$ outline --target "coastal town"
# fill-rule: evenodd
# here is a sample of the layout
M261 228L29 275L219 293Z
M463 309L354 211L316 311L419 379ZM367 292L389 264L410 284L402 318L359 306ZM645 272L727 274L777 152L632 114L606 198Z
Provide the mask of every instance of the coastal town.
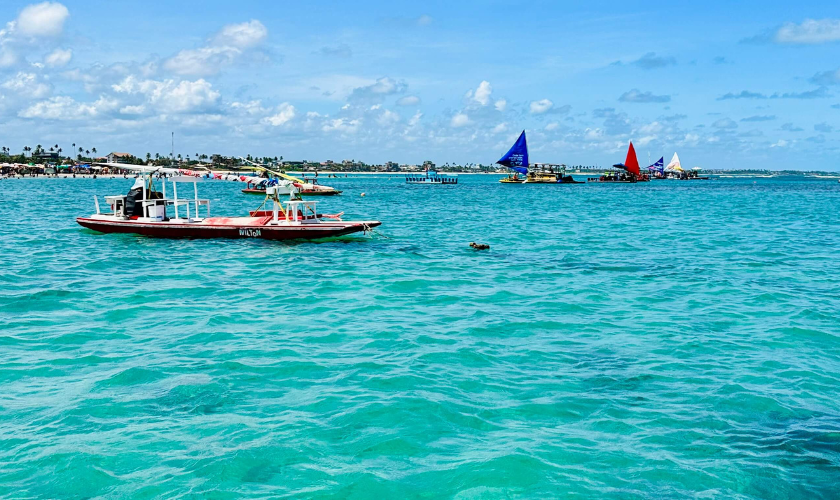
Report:
M84 173L93 172L106 168L105 164L148 165L189 169L199 169L232 171L245 169L255 163L271 168L299 172L328 172L355 173L372 172L385 173L420 172L434 170L458 173L505 173L508 169L496 164L465 163L448 162L439 165L430 160L417 163L401 163L393 161L377 164L351 159L336 161L328 159L322 161L286 159L282 156L262 156L247 154L243 156L227 156L219 154L173 154L147 153L140 155L125 152L113 151L101 156L95 147L87 148L73 143L70 150L76 155L68 155L58 143L47 148L39 144L33 148L25 146L19 154L12 154L7 146L0 148L0 172L4 175L24 175L31 174L46 175L68 172ZM589 173L604 170L598 166L585 166L579 165L569 168Z
M76 155L69 155L58 143L46 148L39 144L34 147L24 146L20 153L12 154L9 147L0 147L0 177L58 175L96 175L100 173L126 173L118 165L143 165L200 170L232 171L249 170L254 163L277 170L303 173L415 173L429 171L438 171L452 173L477 173L506 174L509 169L497 164L447 162L439 165L430 160L416 163L401 163L392 161L376 164L352 159L338 160L290 160L280 156L260 156L248 154L241 156L197 153L184 155L180 154L147 153L139 155L126 152L112 151L102 156L96 147L86 148L73 143L70 150ZM810 176L837 175L834 173L819 171L707 168L703 171L712 175L755 176ZM598 165L568 165L568 173L600 175L613 169Z

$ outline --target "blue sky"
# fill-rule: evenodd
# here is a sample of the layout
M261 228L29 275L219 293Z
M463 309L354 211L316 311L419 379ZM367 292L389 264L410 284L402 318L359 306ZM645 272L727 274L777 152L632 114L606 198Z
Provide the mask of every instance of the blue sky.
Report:
M0 21L0 142L17 152L28 146L77 143L103 152L168 153L170 132L176 133L176 153L283 155L286 159L422 162L493 162L504 153L522 129L527 131L533 161L607 165L623 160L627 142L633 139L642 163L679 152L684 165L711 168L751 168L840 170L840 2L705 2L700 9L683 2L320 2L115 2L67 1L60 3L4 2Z

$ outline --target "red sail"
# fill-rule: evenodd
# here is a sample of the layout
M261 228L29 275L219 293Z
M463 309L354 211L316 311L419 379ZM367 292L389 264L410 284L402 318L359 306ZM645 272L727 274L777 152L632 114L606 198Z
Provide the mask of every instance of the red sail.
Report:
M624 163L628 171L636 175L637 177L640 176L640 169L635 150L631 141L630 143L626 159Z

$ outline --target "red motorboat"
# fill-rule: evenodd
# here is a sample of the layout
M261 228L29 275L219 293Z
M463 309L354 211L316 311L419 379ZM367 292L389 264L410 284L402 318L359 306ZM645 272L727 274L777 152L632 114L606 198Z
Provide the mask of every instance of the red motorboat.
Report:
M273 240L310 239L339 236L360 232L365 233L380 225L380 221L344 221L340 218L343 213L330 215L317 213L316 206L318 202L301 200L294 192L290 200L282 202L278 199L277 187L271 186L266 191L266 199L261 209L250 212L247 217L209 217L209 200L199 199L197 185L201 178L185 176L178 176L167 179L172 182L173 198L166 198L166 181L162 181L163 191L159 192L154 189L152 175L140 177L127 195L104 197L112 209L111 213L100 213L98 198L94 198L97 212L89 217L80 217L76 219L81 226L104 233L127 233L166 238L256 238ZM193 183L194 198L178 198L177 183ZM200 214L200 207L204 207L204 218ZM267 204L271 209L262 210ZM175 213L169 214L167 209L171 209Z

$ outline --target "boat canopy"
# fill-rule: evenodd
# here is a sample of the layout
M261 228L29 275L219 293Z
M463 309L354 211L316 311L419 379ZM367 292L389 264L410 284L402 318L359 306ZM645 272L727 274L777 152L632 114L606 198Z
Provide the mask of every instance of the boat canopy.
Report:
M615 164L614 167L623 169L637 176L640 176L640 169L638 161L634 147L632 141L631 141L629 145L628 152L624 163Z
M676 152L675 152L673 157L669 164L666 166L666 170L669 170L678 171L682 172L683 170L681 166L680 160Z
M529 165L527 145L525 131L523 130L518 139L510 149L497 163L498 164L505 166L521 174L527 174Z

